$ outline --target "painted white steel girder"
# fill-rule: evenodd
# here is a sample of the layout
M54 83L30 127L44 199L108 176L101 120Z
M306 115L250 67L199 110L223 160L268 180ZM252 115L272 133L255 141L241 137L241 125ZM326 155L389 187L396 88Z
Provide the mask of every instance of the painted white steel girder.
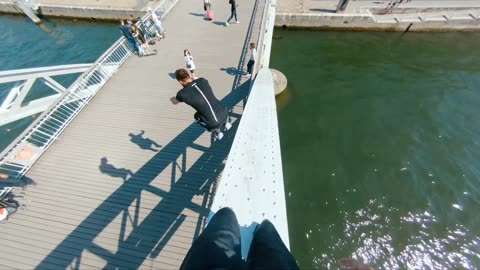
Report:
M18 84L11 89L0 106L0 126L13 122L18 120L44 111L50 107L62 94L67 92L67 89L52 78L54 76L85 72L92 64L75 64L73 65L66 65L46 67L14 70L0 72L0 84L5 83L18 82ZM36 80L39 80L56 92L56 94L36 99L25 103L24 101L30 91Z
M286 246L289 247L288 224L287 219L280 145L273 79L270 70L262 67L255 80L229 154L228 158L211 210L210 219L220 208L229 207L234 210L240 225L242 238L242 256L246 258L256 225L267 219L273 223Z

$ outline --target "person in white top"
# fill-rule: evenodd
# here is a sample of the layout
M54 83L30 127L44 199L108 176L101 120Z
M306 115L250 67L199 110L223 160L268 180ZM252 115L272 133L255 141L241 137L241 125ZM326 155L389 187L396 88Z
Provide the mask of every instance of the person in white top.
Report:
M184 52L184 58L186 65L187 69L190 71L193 78L197 78L194 75L195 68L195 64L193 58L193 57L189 51L190 50L185 49Z
M154 25L156 30L157 37L160 38L158 39L165 38L166 34L166 32L163 27L161 22L156 13L150 8L148 8L148 10L151 15L151 21Z
M251 54L249 62L247 64L247 72L246 76L250 77L251 76L253 71L253 67L255 63L256 55L257 54L255 42L254 44L253 42L249 44L249 47L251 51Z
M211 10L211 4L210 0L204 0L204 9L205 11L210 10Z

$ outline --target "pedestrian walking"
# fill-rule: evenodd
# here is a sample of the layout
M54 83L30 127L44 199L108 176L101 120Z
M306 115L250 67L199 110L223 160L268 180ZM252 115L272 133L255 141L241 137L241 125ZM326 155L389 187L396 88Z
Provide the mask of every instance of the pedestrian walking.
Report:
M247 64L247 75L245 75L249 77L251 76L253 71L253 67L255 63L256 56L257 54L255 42L254 44L253 42L249 44L249 47L251 51L250 59L248 63Z
M193 57L189 51L190 50L185 49L184 52L184 58L186 65L187 69L190 71L193 78L196 79L195 75L194 77L195 65Z
M134 51L138 56L140 51L139 46L136 40L133 36L130 31L130 26L126 25L124 20L120 20L120 24L119 28L122 33L126 39L131 45L133 47Z
M240 23L240 22L237 17L237 13L236 8L237 10L238 4L237 5L236 0L229 0L229 4L231 5L231 14L229 18L225 23L226 26L229 26L229 23L234 17L237 24Z
M165 38L166 36L166 32L162 25L162 23L155 12L150 8L148 8L149 13L150 11L151 17L151 21L154 25L158 39Z
M175 105L182 102L187 104L196 110L194 117L197 123L204 127L207 131L212 132L217 140L221 140L223 137L223 131L230 129L232 125L228 122L228 111L226 106L216 98L211 87L206 79L204 78L193 79L187 70L182 68L175 71L176 80L184 87L176 95L169 100Z

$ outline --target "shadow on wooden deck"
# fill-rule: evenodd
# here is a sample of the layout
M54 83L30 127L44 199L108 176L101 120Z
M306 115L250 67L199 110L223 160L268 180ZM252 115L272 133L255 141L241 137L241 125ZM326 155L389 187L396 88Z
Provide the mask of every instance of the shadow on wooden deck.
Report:
M232 128L221 141L213 143L209 149L194 143L206 130L193 123L178 135L169 143L161 148L157 154L132 175L60 243L36 268L41 269L63 268L72 267L76 269L80 268L83 252L88 251L104 259L107 263L105 269L123 268L136 269L140 267L147 257L151 259L157 257L187 217L182 212L187 209L199 214L195 230L195 237L199 235L206 219L209 214L209 209L213 199L212 190L223 170L224 162L230 150L239 121L239 115L230 113L234 119ZM122 222L117 252L113 252L97 245L94 240L118 215L122 215ZM221 101L230 109L239 104L245 104L249 89L250 81L246 81ZM181 169L182 175L177 179L173 169L170 191L165 191L149 184L163 171L171 169L172 163ZM139 220L139 211L142 191L147 191L159 196L161 200L140 223ZM204 152L189 170L185 169L186 150L190 147ZM109 169L104 172L115 177L116 170L130 170L126 168L117 169L111 164ZM197 195L205 196L201 205L192 202L193 197ZM135 203L135 210L133 216L129 214L129 207ZM127 221L133 223L131 232L127 234ZM183 164L177 164L178 158L184 158Z

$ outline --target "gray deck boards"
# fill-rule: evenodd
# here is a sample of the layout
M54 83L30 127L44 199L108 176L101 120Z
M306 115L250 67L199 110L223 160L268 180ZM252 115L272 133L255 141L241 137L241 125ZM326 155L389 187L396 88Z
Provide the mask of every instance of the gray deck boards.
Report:
M202 231L218 179L221 175L248 92L249 82L245 77L235 75L239 65L245 71L249 55L245 45L258 39L263 2L251 20L255 0L242 0L238 9L240 24L222 25L231 12L227 1L214 3L215 19L213 23L204 20L203 4L180 0L163 23L168 32L168 37L153 47L159 50L158 55L143 58L131 57L67 128L60 137L26 175L37 182L38 186L31 186L24 192L27 209L16 214L6 223L1 225L3 240L0 249L0 268L23 269L81 269L104 268L178 269L193 240ZM190 49L197 65L196 76L208 78L216 95L232 109L234 127L222 141L212 143L210 134L192 122L194 111L185 104L172 105L169 100L181 87L172 77L175 70L184 66L183 49ZM143 130L143 136L157 143L156 151L142 148L131 140L130 134L138 134ZM254 21L251 34L247 36L249 24Z

